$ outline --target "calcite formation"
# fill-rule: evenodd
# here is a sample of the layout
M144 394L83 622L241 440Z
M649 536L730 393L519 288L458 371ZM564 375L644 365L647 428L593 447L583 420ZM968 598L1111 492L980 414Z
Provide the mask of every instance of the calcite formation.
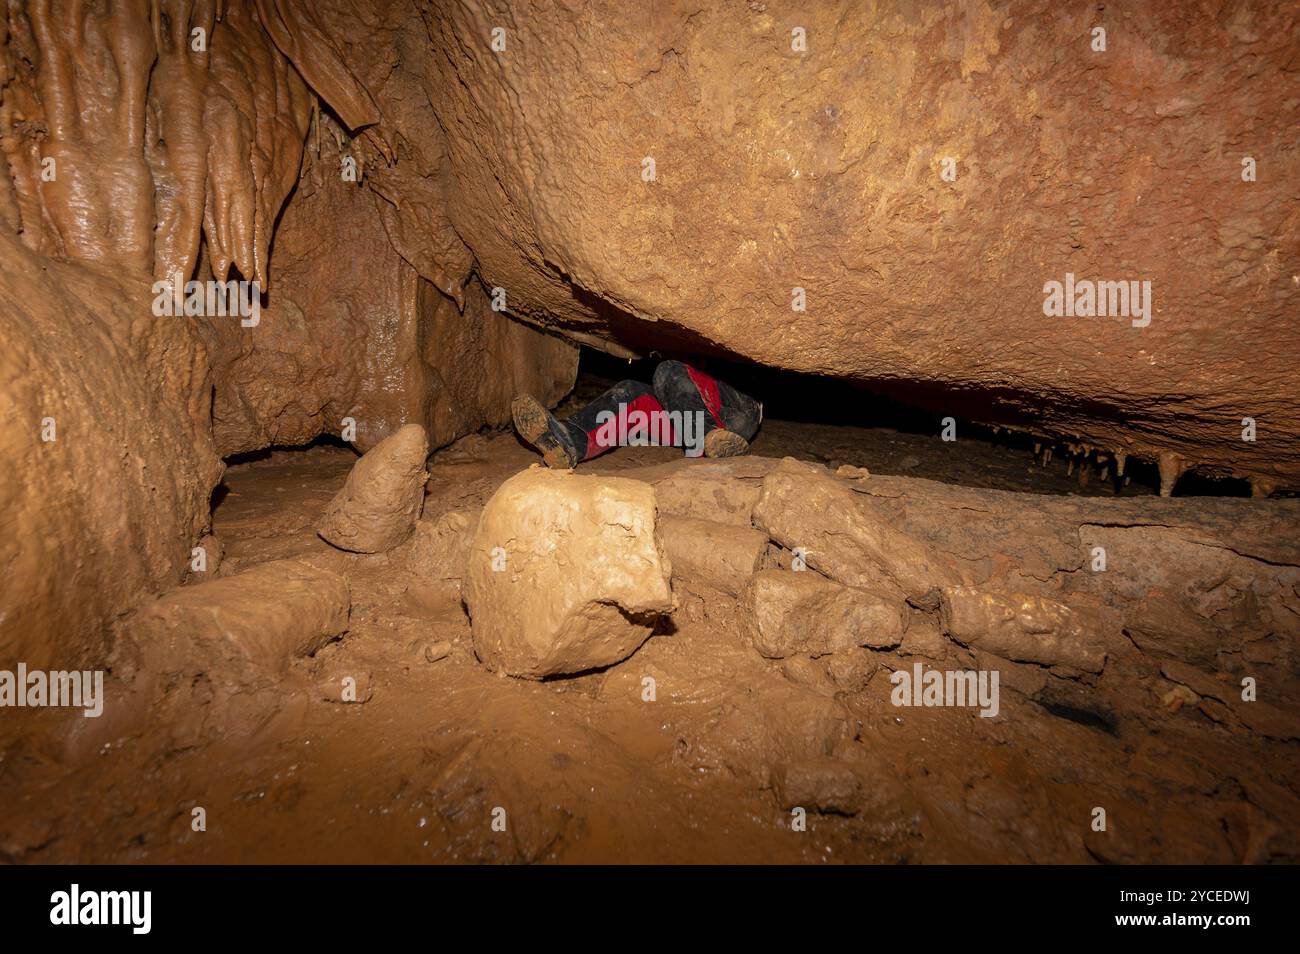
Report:
M208 525L210 492L224 469L213 448L210 413L211 378L201 343L181 321L153 321L146 288L111 272L50 261L0 233L0 299L6 303L7 318L0 326L0 414L8 423L0 432L0 565L6 569L0 601L0 658L41 666L103 665L110 640L106 625L151 592L179 583L190 567L193 546Z
M419 424L411 424L401 428L370 450L356 463L344 486L326 507L318 525L318 532L323 539L340 549L364 553L386 552L406 541L413 532L422 510L426 478L425 463L428 453L427 435Z
M365 452L407 422L423 425L433 447L442 446L484 425L505 423L513 394L524 390L552 403L571 387L577 368L577 348L560 338L542 333L495 310L478 282L457 290L460 306L394 249L385 220L392 205L365 186L339 177L346 147L327 134L317 153L315 140L309 143L302 181L280 220L272 262L276 281L256 328L244 328L234 321L203 324L218 382L213 412L217 444L226 455L273 445L302 445L323 432L344 437Z
M423 215L441 214L441 187L409 173L420 161L404 141L398 195L364 186L367 155L398 169L398 158L377 127L381 115L332 38L315 25L311 6L286 0L10 4L0 17L0 278L16 313L0 332L8 365L4 399L23 426L11 431L9 517L16 529L41 525L40 544L26 543L0 621L0 641L34 662L47 651L85 658L104 649L108 623L143 595L181 580L206 522L222 456L339 433L365 451L408 422L424 426L437 446L506 416L513 392L527 389L552 402L569 389L576 371L576 347L494 311L480 285L447 282L442 270L472 258L463 244L452 254L451 227L425 232ZM179 281L213 282L240 282L239 299L259 306L254 321L170 308ZM72 486L92 477L89 493L74 504ZM51 565L79 567L61 586ZM435 166L442 154L436 141L428 147ZM45 439L48 417L59 440Z
M508 480L485 506L470 547L465 598L471 616L476 654L486 665L512 675L533 678L583 671L612 664L628 656L649 636L659 618L673 608L669 566L656 541L654 492L650 485L628 479L588 477L534 467Z

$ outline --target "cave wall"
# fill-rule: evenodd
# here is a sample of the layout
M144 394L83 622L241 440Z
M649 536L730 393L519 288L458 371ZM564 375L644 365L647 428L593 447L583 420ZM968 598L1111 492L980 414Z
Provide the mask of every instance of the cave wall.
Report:
M1295 6L1260 1L1063 7L1045 0L965 4L741 1L723 4L446 0L422 10L403 0L325 1L317 15L374 96L387 135L402 148L445 151L445 216L489 285L506 289L512 313L620 348L714 352L860 382L950 412L1136 457L1249 478L1266 491L1300 477L1296 290L1300 97L1293 95L1300 56ZM1151 323L1139 328L1127 317L1047 317L1044 286L1070 273L1082 280L1151 282ZM448 240L443 266L453 285L467 269L458 241ZM791 310L795 286L806 290L806 311ZM806 52L791 49L796 26L806 31ZM1242 180L1245 157L1256 161L1256 181ZM1256 421L1256 441L1241 439L1246 417ZM1093 50L1095 27L1106 30L1106 50ZM646 157L656 161L653 182L642 177ZM490 47L498 27L506 48Z
M0 413L7 425L0 431L0 569L4 577L0 614L0 665L10 669L19 660L34 668L101 667L109 644L105 624L127 611L145 592L180 582L190 565L192 546L209 524L209 493L224 469L214 449L210 424L211 375L204 347L179 318L160 322L152 317L147 285L103 268L55 262L27 249L9 234L0 233L0 295L7 307L0 349Z
M512 395L525 390L552 404L569 390L576 375L577 347L491 310L486 293L476 281L454 290L459 305L397 252L390 238L392 204L372 189L338 175L347 137L329 122L318 152L311 137L304 174L279 223L271 263L277 284L254 329L232 322L204 325L218 381L213 414L217 445L223 456L276 445L300 445L323 433L341 435L345 418L355 422L354 446L364 452L408 422L423 424L435 448L486 425L506 422Z
M173 582L177 549L202 531L219 455L308 440L354 417L361 450L409 420L426 424L436 445L506 416L510 393L527 388L553 401L572 383L574 347L521 321L623 354L656 349L722 354L856 381L952 412L1114 452L1251 478L1258 488L1295 487L1300 458L1296 325L1289 311L1297 279L1297 118L1295 8L1250 0L1182 6L1129 3L1066 10L1040 0L968 4L739 2L706 6L487 0L159 0L9 0L0 21L0 214L5 288L21 303L3 333L13 419L39 422L57 394L83 429L111 419L63 462L99 475L126 520L162 507L133 531L36 487L61 485L38 429L12 439L13 526L48 525L56 562L74 539L105 541L76 556L80 580L103 580L133 532L143 540L103 599L37 606L51 582L34 580L6 617L5 632L92 629L119 608L130 586ZM158 317L149 309L151 280L182 276L257 279L265 294L260 324ZM1043 284L1065 278L1151 281L1153 320L1046 317ZM124 459L176 474L164 482L114 471ZM485 288L506 295L506 311L489 308ZM1255 442L1240 439L1245 417L1258 422ZM796 285L807 294L806 311L790 310ZM1105 51L1089 46L1098 25L1108 31ZM1244 157L1258 163L1254 182L1242 179Z
M370 155L410 177L419 157L396 155L379 128L376 105L313 18L312 6L287 0L100 0L9 0L0 10L0 289L12 310L0 330L0 399L10 427L2 445L4 525L0 562L9 576L0 616L0 662L60 665L103 662L109 624L139 600L181 581L210 516L210 494L222 475L220 456L341 432L343 417L355 418L357 447L363 451L406 422L424 423L437 447L482 425L506 420L511 392L524 387L553 402L572 386L577 348L488 308L481 287L466 286L471 255L445 221L441 230L422 227L443 204L442 151L430 146L430 184L387 195L366 181ZM161 313L157 281L255 280L262 293L256 318ZM453 287L442 271L448 261L461 277ZM345 175L343 158L360 162Z

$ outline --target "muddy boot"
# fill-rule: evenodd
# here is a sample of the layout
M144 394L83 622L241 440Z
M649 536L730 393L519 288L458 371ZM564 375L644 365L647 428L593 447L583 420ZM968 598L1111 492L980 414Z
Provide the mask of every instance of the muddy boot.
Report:
M747 454L749 450L749 444L740 434L721 428L715 428L706 435L704 442L704 455L709 458L727 458Z
M572 469L580 458L572 436L563 423L547 410L543 404L531 395L525 394L515 398L511 407L514 426L519 436L539 451L548 467L559 469Z

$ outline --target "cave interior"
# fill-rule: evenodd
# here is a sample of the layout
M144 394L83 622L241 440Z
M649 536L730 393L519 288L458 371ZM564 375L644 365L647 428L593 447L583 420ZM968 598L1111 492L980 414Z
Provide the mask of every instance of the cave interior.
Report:
M1300 861L1300 681L1294 649L1300 626L1300 195L1300 11L1285 3L1060 5L1046 0L923 3L445 0L10 0L0 15L0 407L0 568L0 861L24 863L472 862L1247 863ZM763 421L742 455L698 458L633 440L569 469L549 467L511 420L515 398L529 394L563 420L622 380L650 382L663 361L681 361L763 402Z

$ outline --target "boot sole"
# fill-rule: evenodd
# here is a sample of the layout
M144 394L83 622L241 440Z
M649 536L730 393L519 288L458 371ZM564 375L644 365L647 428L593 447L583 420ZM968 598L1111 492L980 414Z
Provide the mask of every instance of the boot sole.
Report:
M749 450L749 443L737 433L718 428L706 435L705 446L705 456L709 458L726 458L745 455Z
M548 416L546 410L537 399L530 395L523 395L512 400L511 410L514 426L519 435L531 444L537 446L542 437L548 433Z
M530 395L523 395L514 399L511 406L512 418L517 433L541 453L544 461L550 469L571 469L576 465L566 451L550 433L549 415L545 407L537 399Z

